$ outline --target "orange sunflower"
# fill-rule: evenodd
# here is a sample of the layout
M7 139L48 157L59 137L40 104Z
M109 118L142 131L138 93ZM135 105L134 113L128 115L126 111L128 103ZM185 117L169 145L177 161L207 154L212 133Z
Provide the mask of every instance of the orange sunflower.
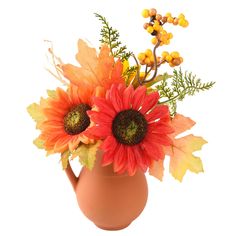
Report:
M40 108L43 118L40 122L37 122L37 128L41 129L41 134L38 139L48 153L61 153L67 150L73 151L81 141L86 144L93 142L93 139L86 136L84 132L90 124L90 120L86 112L88 110L93 106L92 101L93 96L105 96L106 90L110 88L112 84L125 83L122 77L122 70L123 66L120 60L115 61L113 57L110 54L110 49L105 45L102 46L98 56L95 49L90 47L82 40L78 40L78 47L79 51L75 57L82 67L78 67L71 64L64 64L60 61L58 61L61 72L70 82L68 91L65 91L59 88L56 90L56 94L53 98L43 99L41 101ZM56 56L51 52L54 57Z
M128 171L129 175L134 175L137 169L139 169L145 172L152 164L154 160L164 159L165 153L162 147L172 145L172 140L167 136L174 131L170 124L170 118L168 106L164 105L158 105L159 94L155 92L148 94L145 86L139 86L135 91L132 85L126 87L122 84L115 84L107 92L105 98L95 98L94 103L96 110L87 111L88 115L95 125L87 129L86 133L104 141L100 147L104 151L102 163L105 166L113 163L114 172L122 173Z
M44 118L38 128L41 130L41 134L38 139L41 140L46 151L50 153L61 153L67 150L73 151L77 147L80 142L87 144L93 142L93 140L88 138L84 133L84 132L90 124L90 120L86 112L91 109L92 105L92 98L94 90L87 87L78 87L70 84L68 91L65 91L58 87L54 96L45 100L42 109L41 108Z

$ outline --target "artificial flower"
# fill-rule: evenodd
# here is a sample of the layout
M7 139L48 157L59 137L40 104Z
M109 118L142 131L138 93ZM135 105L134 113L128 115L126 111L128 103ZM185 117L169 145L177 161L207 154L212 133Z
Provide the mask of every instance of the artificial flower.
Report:
M140 86L135 90L132 85L126 87L122 84L114 84L107 92L105 98L97 97L94 100L95 109L88 111L87 112L94 125L85 132L90 135L103 141L100 149L104 152L102 161L102 165L105 166L113 163L114 172L121 173L127 171L130 176L134 175L138 169L139 169L145 172L154 160L164 159L165 154L164 153L163 146L168 146L172 144L171 139L167 136L174 131L170 125L170 118L168 106L164 105L158 105L159 94L155 92L147 94L147 88L144 86Z
M194 95L198 92L210 89L215 82L204 83L190 72L174 69L173 74L159 73L160 67L166 62L172 67L179 66L184 60L177 51L171 52L164 51L160 56L157 49L161 46L169 44L173 36L163 28L166 23L188 27L188 22L183 14L173 18L169 12L164 17L153 8L144 10L143 16L150 19L144 25L144 29L151 35L154 46L138 54L137 57L122 44L119 38L119 32L108 24L106 18L96 13L95 16L102 22L101 37L100 41L102 44L98 52L82 40L78 40L78 51L76 58L78 65L63 63L61 59L54 54L52 43L48 41L51 45L49 49L52 59L51 63L55 70L47 69L58 80L68 87L65 91L59 88L55 91L48 91L48 99L41 98L40 104L34 103L28 107L28 111L36 123L36 128L41 130L41 134L33 142L38 148L46 149L47 154L60 153L63 169L67 168L69 161L78 156L81 164L92 170L97 155L98 147L103 151L102 165L113 164L114 172L119 173L128 172L129 175L134 175L138 169L144 172L149 168L150 174L162 180L164 171L164 161L165 155L170 155L170 172L177 179L181 181L187 170L197 173L203 171L202 162L192 154L195 150L199 150L206 141L200 137L191 135L180 138L177 136L192 125L192 121L177 114L177 102L184 99L188 95ZM130 64L133 60L134 64Z
M48 151L48 153L62 153L67 150L72 151L77 147L80 142L87 144L94 141L85 136L84 132L90 124L90 120L86 112L86 111L91 109L92 105L92 98L94 91L87 88L70 85L68 91L64 91L62 88L57 88L54 96L44 100L43 106L41 110L44 118L38 128L42 131L38 139L42 141L44 149Z

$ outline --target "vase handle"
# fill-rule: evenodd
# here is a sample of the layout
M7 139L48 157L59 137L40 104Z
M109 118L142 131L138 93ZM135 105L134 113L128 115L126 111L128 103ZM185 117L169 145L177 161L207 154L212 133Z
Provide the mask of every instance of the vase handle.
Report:
M66 169L65 170L66 173L68 178L69 178L70 181L74 190L75 191L77 184L79 178L77 177L76 176L73 171L71 167L70 162L68 162L68 165Z

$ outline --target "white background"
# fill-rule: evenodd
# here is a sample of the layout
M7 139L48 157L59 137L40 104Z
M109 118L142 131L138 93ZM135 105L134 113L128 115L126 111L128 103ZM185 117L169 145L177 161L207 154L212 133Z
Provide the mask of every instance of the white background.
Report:
M174 235L178 236L213 235L236 236L236 195L235 190L236 186L235 113L236 66L234 1L230 0L191 0L156 0L134 1L95 0L77 1L68 0L58 1L32 1L28 0L14 1L0 1L0 97L0 120L1 153L0 172L0 236L15 235L71 235L138 235ZM42 41L46 39L53 40L55 51L67 62L74 62L77 38L88 39L95 47L99 46L99 31L100 23L93 17L93 12L98 12L106 16L111 25L119 29L122 41L132 50L137 53L151 46L148 36L141 27L145 20L140 15L142 8L156 7L162 14L170 11L176 15L183 11L190 22L189 29L173 28L174 38L167 50L178 50L184 57L183 69L191 70L205 81L216 80L217 84L212 90L187 99L179 106L179 112L198 122L191 132L208 140L200 154L204 163L205 173L197 175L190 173L186 175L182 184L174 180L169 174L167 165L163 183L147 175L149 187L149 199L143 214L125 230L116 232L108 232L98 229L81 214L71 187L59 163L59 156L45 157L45 153L32 145L32 141L38 134L32 121L26 112L27 104L39 101L40 96L46 96L46 90L61 85L43 69L47 63L45 58L46 46ZM79 165L76 161L74 165L79 171Z

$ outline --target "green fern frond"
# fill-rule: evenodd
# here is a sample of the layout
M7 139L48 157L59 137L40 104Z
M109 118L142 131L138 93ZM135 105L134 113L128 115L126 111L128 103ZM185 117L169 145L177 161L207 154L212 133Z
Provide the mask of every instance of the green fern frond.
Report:
M178 100L181 101L188 95L192 96L201 91L210 90L208 89L212 88L215 83L216 82L212 82L202 83L200 79L198 79L195 74L194 76L190 71L190 73L186 71L187 72L183 73L180 67L179 71L175 70L174 69L173 74L172 81L162 80L156 87L160 95L160 104L167 104L169 105L171 114L174 115L176 112L177 107L176 103Z
M119 40L120 35L119 34L118 30L117 30L110 26L106 18L97 13L94 13L96 17L100 20L102 24L102 28L100 33L101 37L100 42L108 45L110 49L112 56L121 59L121 61L128 60L129 58L132 54L132 52L127 52L127 47L123 45L122 44Z

